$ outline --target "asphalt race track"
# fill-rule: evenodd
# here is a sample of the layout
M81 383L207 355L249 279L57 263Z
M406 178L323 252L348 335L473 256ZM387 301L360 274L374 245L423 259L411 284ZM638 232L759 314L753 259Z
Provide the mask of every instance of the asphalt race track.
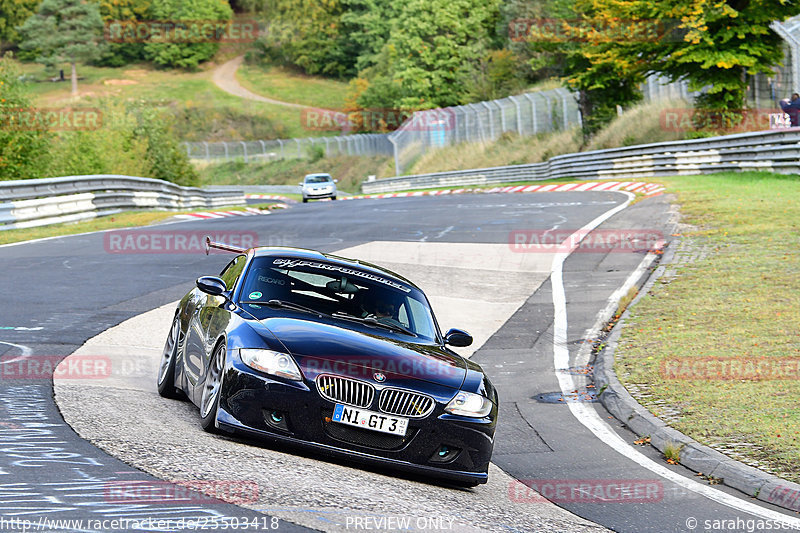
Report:
M593 222L613 234L642 228L670 235L670 206L663 195L622 208L629 196L613 192L484 194L308 203L271 215L183 222L149 227L140 232L255 236L259 244L295 246L360 255L406 274L427 291L443 329L475 322L476 349L470 356L484 366L501 394L501 416L489 484L466 490L234 439L205 435L190 405L161 399L137 384L115 384L114 398L104 397L104 388L76 383L64 389L75 428L113 456L78 436L64 420L54 401L51 377L17 372L26 359L57 362L113 326L178 300L200 275L218 273L230 256L195 253L119 253L105 232L0 247L0 264L4 277L4 304L0 309L0 513L1 519L171 520L171 528L144 522L136 525L142 531L174 530L191 520L204 520L212 531L235 519L252 521L252 530L359 530L347 513L373 517L446 516L454 519L411 529L466 531L602 531L703 531L705 520L756 520L789 515L730 490L698 483L692 472L668 464L650 447L619 446L636 440L593 399L592 387L586 387L586 335L612 294L642 265L646 251L543 254L509 251L514 231L527 230L573 233ZM124 500L112 489L156 482L151 473L168 480L254 480L260 489L258 497L241 505L189 496L183 502ZM550 488L578 483L591 488L621 484L645 488L636 498L615 498L608 492L585 494L544 493L566 511L553 507L512 479ZM140 327L143 353L165 341L158 327ZM581 402L563 401L566 385L574 385ZM80 529L87 531L137 530L105 526ZM6 523L0 522L0 531L22 531ZM491 319L483 323L475 317L484 310Z

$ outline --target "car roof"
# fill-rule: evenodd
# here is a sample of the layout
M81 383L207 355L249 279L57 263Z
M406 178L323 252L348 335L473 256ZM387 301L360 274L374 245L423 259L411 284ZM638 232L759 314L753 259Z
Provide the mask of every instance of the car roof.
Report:
M311 177L330 177L332 176L328 173L311 173L313 174L308 174L305 176L306 178Z
M257 247L252 249L254 257L277 257L315 261L322 261L337 265L360 270L385 277L404 283L420 291L418 286L406 278L392 271L368 262L346 258L332 254L323 253L315 250L287 247Z

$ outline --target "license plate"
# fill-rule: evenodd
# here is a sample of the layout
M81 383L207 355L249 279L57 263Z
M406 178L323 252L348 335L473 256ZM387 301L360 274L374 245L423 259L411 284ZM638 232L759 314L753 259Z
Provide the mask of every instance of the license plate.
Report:
M337 404L335 407L332 418L334 422L399 436L405 436L408 428L408 419L348 406Z

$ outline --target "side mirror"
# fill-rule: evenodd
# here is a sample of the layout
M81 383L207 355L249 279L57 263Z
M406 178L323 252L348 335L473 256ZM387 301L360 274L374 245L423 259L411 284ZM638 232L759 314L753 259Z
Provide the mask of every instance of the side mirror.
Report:
M196 282L197 287L204 293L214 296L221 296L227 289L225 282L221 278L213 276L204 276L197 279Z
M305 183L302 182L298 183L298 185L302 187L304 184Z
M334 179L333 181L334 183L338 183L338 179Z
M471 345L473 341L472 336L466 331L458 329L450 329L445 335L444 340L446 344L456 347L466 347Z

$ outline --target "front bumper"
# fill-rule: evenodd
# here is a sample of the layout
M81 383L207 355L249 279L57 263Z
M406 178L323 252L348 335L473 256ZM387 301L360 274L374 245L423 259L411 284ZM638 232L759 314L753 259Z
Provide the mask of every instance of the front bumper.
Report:
M497 409L484 419L472 419L444 413L444 404L438 397L436 406L431 414L421 419L410 419L408 432L405 437L398 437L329 421L335 403L321 397L312 381L296 382L285 381L256 372L242 363L234 351L229 355L217 418L219 428L228 431L245 433L255 437L313 449L328 455L343 457L402 470L421 473L437 478L472 483L487 483L488 467L492 452ZM451 452L442 458L440 452L444 446ZM275 412L282 418L281 423L275 423Z
M323 192L321 191L313 191L309 190L307 191L303 190L302 196L307 199L315 199L332 198L336 196L336 190L331 191L329 190Z

